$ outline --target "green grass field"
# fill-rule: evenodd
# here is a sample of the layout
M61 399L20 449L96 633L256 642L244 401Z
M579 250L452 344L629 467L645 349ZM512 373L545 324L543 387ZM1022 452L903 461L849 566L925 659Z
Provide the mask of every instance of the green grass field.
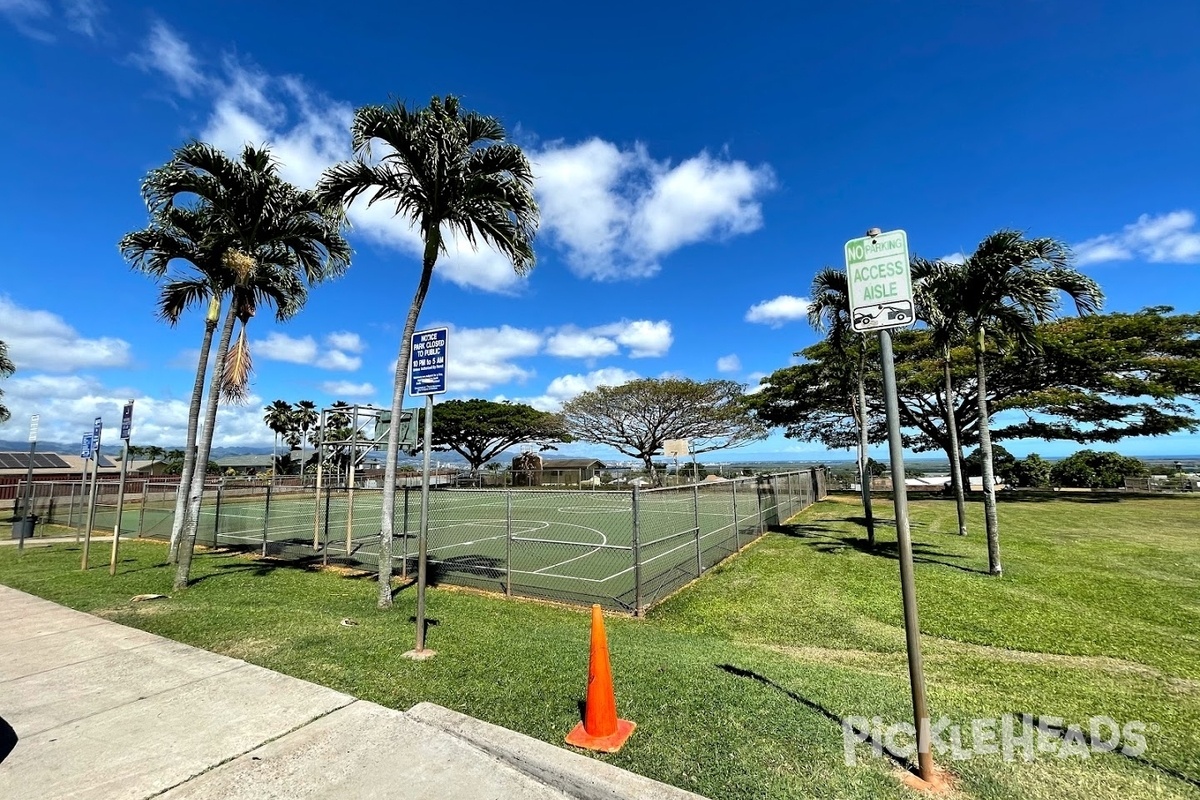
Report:
M1085 725L1093 715L1148 724L1143 755L1094 754L1086 758L1039 751L1029 763L992 754L938 762L954 773L960 798L1200 798L1200 571L1200 499L1079 496L1000 503L1005 577L987 577L981 507L972 503L971 535L957 537L953 503L929 499L912 502L913 537L931 715L969 726L972 719L1027 713ZM636 620L618 615L607 622L620 713L639 727L624 749L604 760L715 798L899 798L916 796L897 779L898 766L859 744L856 765L846 765L840 718L855 716L902 722L911 714L895 553L885 526L878 550L867 550L854 501L840 498L819 504ZM400 587L392 612L374 610L374 581L340 571L321 571L225 551L199 554L192 588L160 604L131 604L132 594L171 591L162 544L134 541L124 547L120 574L80 570L75 546L0 550L0 582L94 613L399 708L427 699L557 744L576 722L587 676L588 617L580 610L453 589L430 591L428 643L439 656L422 664L399 657L412 644L415 598L410 586Z

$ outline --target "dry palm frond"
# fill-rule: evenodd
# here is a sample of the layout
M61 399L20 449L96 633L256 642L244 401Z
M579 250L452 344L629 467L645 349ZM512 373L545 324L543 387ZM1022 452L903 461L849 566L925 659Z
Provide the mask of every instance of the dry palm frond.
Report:
M252 359L246 334L246 328L243 324L237 340L229 349L225 361L225 366L221 390L222 398L227 402L235 404L245 404L249 398L249 382L253 369Z

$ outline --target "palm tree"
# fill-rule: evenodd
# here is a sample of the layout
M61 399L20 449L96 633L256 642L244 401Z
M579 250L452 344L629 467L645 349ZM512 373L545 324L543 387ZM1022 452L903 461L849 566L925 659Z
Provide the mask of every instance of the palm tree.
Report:
M279 459L278 452L278 447L280 436L288 432L292 423L292 406L285 400L276 400L270 405L264 408L264 423L274 432L272 483L276 483L275 477L278 470Z
M945 419L950 445L951 484L955 497L960 536L967 534L965 491L963 480L961 447L955 410L957 403L952 379L953 347L966 341L968 332L966 322L958 303L955 275L956 265L914 257L911 261L911 272L917 308L917 316L925 323L933 343L941 350L944 376Z
M989 335L999 347L1015 346L1026 350L1036 350L1036 325L1054 318L1062 292L1073 301L1078 314L1092 314L1102 307L1103 295L1096 282L1071 267L1071 253L1065 244L1049 238L1026 239L1019 231L1002 230L985 238L961 267L954 268L947 279L949 296L956 299L953 313L961 314L974 352L979 410L979 432L989 565L989 571L995 575L1002 575L995 495L993 459L986 385L985 351Z
M193 141L176 150L170 162L150 172L143 183L143 195L152 213L167 213L192 197L192 208L203 208L213 221L206 244L221 254L221 263L232 275L233 297L222 328L207 401L205 423L197 454L197 463L208 463L218 405L223 393L235 395L247 378L249 364L244 344L244 326L259 302L275 303L279 313L293 314L305 299L306 286L340 275L348 265L351 251L341 232L346 220L341 207L324 203L315 192L302 190L283 180L268 149L247 145L237 160L213 146ZM204 479L203 471L197 469L192 481L181 534L179 565L175 580L176 589L187 587ZM243 321L243 337L231 356L229 345L236 319ZM273 288L264 292L264 283Z
M14 364L9 357L7 344L3 341L0 341L0 377L8 378L15 373L16 369ZM10 418L10 413L7 407L0 401L0 423L7 422ZM0 400L3 396L3 391L0 389Z
M240 278L230 264L217 231L218 222L209 207L202 203L194 208L176 206L155 211L148 228L128 234L118 243L123 255L135 269L164 281L158 300L158 316L174 327L187 309L195 305L208 305L190 405L183 462L170 543L169 558L173 564L177 560L179 543L186 515L188 493L196 472L197 440L204 387L213 335L218 323L224 295L233 295L228 320L247 314L262 299L275 306L278 320L284 321L299 311L306 291L291 269L292 257L284 248L264 249L259 267L248 277ZM192 275L169 273L171 263L184 261L192 267ZM229 386L229 381L222 377L222 386Z
M518 145L506 142L505 130L496 119L461 110L457 97L432 98L427 107L410 109L400 102L387 106L368 106L356 110L352 126L352 144L357 158L331 167L322 177L317 187L325 198L349 203L366 194L368 205L381 201L395 203L395 214L409 221L419 232L423 242L422 270L402 334L396 368L391 412L393 421L401 418L411 341L439 254L446 252L447 235L460 235L474 247L480 239L507 257L520 275L534 266L533 242L540 216L532 190L533 176L530 164ZM392 543L399 425L391 425L386 452L379 566L379 607L391 608ZM372 157L373 142L382 145L378 160Z
M873 547L875 543L874 523L868 465L869 423L865 386L867 344L865 336L857 336L852 332L847 275L844 271L824 266L814 278L810 290L811 298L808 313L808 322L818 331L826 332L828 340L838 354L855 360L853 370L857 386L857 402L852 401L851 412L859 431L859 441L857 458L863 507L869 545Z
M292 413L293 430L299 434L301 452L301 483L303 487L306 462L305 444L308 439L308 432L317 426L319 419L315 403L309 400L301 400L296 403Z

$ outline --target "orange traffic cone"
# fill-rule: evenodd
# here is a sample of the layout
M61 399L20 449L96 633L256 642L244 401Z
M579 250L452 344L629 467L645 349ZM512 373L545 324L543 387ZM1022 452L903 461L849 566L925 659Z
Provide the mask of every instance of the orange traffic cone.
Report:
M580 747L609 753L618 751L636 727L636 723L618 718L607 643L601 607L597 604L592 607L590 658L586 703L583 722L577 725L566 738L567 743Z

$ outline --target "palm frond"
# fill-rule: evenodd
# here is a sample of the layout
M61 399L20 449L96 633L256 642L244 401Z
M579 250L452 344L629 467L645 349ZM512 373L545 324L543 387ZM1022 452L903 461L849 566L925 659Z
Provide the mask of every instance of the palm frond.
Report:
M248 402L250 377L253 371L252 359L246 333L246 327L243 322L238 338L227 352L221 390L221 397L225 402L240 405Z

